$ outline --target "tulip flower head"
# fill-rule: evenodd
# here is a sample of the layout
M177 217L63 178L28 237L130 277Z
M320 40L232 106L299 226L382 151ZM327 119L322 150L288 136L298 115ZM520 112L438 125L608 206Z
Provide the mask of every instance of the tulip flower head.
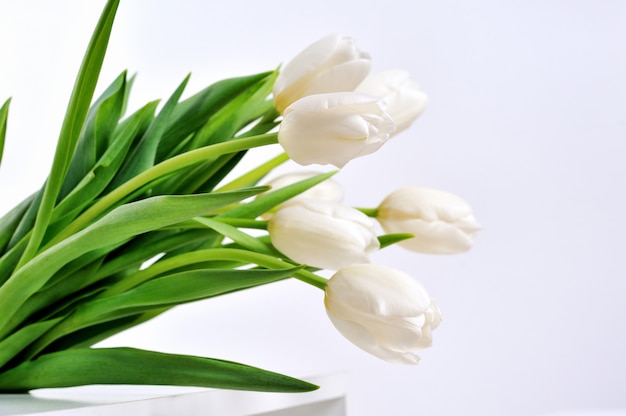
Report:
M290 158L301 165L318 164L331 164L341 169L349 160L375 152L384 144L395 130L395 125L384 109L384 102L373 97L356 93L331 93L307 96L290 105L285 111L278 135L278 141Z
M356 209L332 202L304 199L288 201L269 219L268 228L272 244L282 253L297 262L311 266L328 269L335 270L350 264L369 262L369 254L379 249L380 245L375 231L373 222L364 214Z
M283 67L274 84L273 92L276 109L282 113L286 107L303 97L314 94L334 92L353 91L368 74L371 66L369 55L358 50L353 39L337 34L331 34L310 45Z
M431 254L454 254L469 250L472 246L474 236L481 227L474 217L471 207L459 197L450 193L434 189L419 187L406 187L398 190L387 196L379 206L377 218L384 230L388 233L409 233L416 236L398 243L403 247L412 251Z
M403 70L390 70L368 76L356 89L355 92L367 94L382 99L387 105L386 110L396 124L396 130L394 135L407 128L420 116L425 108L427 101L427 95L421 91L417 83L411 79L409 73Z
M354 264L341 269L328 281L325 292L325 304L328 316L338 331L350 341L370 354L389 362L405 364L417 364L420 358L411 351L432 346L432 332L441 322L440 312L436 304L421 285L410 276L398 270L374 264Z

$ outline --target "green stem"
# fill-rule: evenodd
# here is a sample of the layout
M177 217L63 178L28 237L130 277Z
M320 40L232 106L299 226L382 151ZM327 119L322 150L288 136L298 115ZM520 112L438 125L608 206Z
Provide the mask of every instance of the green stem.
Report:
M281 153L281 154L271 159L263 164L241 176L226 184L219 188L217 192L229 191L253 184L255 183L275 168L289 160L289 156L285 153Z
M214 217L210 219L217 221L239 228L267 230L268 221L250 219L240 218Z
M49 243L46 248L57 243L79 231L91 221L95 219L108 210L125 197L152 181L175 171L211 158L248 149L277 143L277 132L253 137L224 142L200 148L175 156L160 163L134 177L102 198L72 222Z
M273 269L294 267L294 264L280 260L272 256L258 253L246 250L226 248L213 248L183 254L157 262L148 268L127 277L116 284L111 286L98 297L106 297L123 293L151 279L156 276L181 267L196 263L202 263L210 261L233 261L240 262L244 264L256 264L260 266ZM300 270L294 274L294 277L304 282L324 290L328 281L324 278L306 270Z

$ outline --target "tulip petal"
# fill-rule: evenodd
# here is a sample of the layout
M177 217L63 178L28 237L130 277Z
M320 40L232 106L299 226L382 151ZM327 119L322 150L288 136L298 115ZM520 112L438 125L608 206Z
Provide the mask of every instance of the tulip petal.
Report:
M420 357L410 352L393 350L379 345L369 332L363 327L355 323L335 318L329 313L329 318L338 331L347 339L355 345L367 352L387 362L400 364L415 365L419 363Z

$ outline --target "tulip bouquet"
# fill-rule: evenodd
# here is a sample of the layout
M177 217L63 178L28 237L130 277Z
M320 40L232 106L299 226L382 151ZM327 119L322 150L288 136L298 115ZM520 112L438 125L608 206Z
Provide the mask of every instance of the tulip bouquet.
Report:
M101 340L158 316L175 306L293 277L325 291L325 305L331 321L348 340L375 356L391 362L414 364L420 360L413 351L431 345L432 333L441 320L438 307L421 285L402 271L369 263L369 253L396 243L416 252L453 253L469 250L478 225L465 201L446 192L414 187L395 191L375 209L357 209L341 205L342 190L329 173L297 172L258 186L270 172L289 159L302 165L329 164L341 168L351 160L377 151L387 140L409 126L421 113L427 98L402 70L368 77L370 58L356 48L352 39L331 34L310 46L279 70L218 82L185 99L181 99L187 78L160 107L155 100L127 115L126 105L133 78L121 73L95 101L94 94L119 0L108 0L88 47L68 105L49 175L43 186L0 219L0 392L20 392L38 388L99 384L161 384L288 392L307 391L317 387L301 380L235 362L127 348L93 348ZM247 152L262 146L280 146L285 152L237 177L230 174ZM0 154L5 141L9 100L0 109ZM335 271L328 281L317 272L322 269ZM377 235L375 218L387 234Z

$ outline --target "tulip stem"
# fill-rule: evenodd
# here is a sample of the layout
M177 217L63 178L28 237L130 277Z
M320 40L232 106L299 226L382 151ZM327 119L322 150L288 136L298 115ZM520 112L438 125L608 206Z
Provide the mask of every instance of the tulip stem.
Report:
M368 216L369 217L376 218L378 215L378 208L367 208L357 207L356 209L362 212Z
M240 262L243 264L254 264L271 269L290 268L297 266L291 263L284 261L272 256L247 250L227 248L213 248L190 252L156 262L151 266L126 277L126 278L111 286L99 296L101 298L121 294L157 276L161 276L172 270L198 263L204 263L210 261L231 261ZM323 290L325 289L327 280L309 271L303 269L294 273L293 277L317 287Z
M268 221L240 218L217 217L213 217L210 219L223 223L239 228L267 230Z

